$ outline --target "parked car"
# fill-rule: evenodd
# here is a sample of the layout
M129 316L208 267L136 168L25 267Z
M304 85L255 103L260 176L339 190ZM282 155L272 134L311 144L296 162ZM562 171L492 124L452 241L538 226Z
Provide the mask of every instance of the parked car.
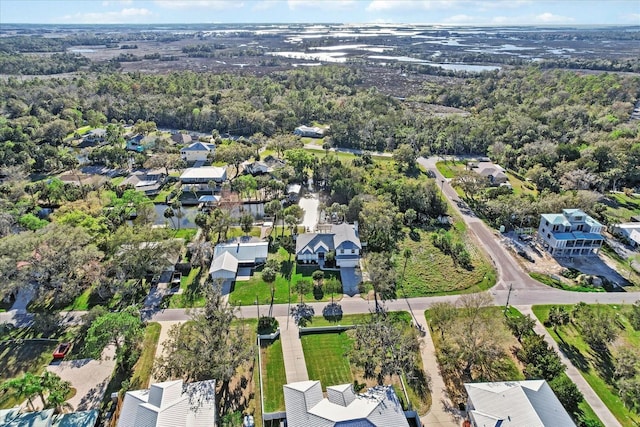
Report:
M52 355L54 360L61 359L63 359L69 351L71 347L71 343L67 342L65 343L60 343L55 349Z
M523 250L519 250L517 253L524 258L533 263L535 263L535 261L531 255L527 253L527 252Z

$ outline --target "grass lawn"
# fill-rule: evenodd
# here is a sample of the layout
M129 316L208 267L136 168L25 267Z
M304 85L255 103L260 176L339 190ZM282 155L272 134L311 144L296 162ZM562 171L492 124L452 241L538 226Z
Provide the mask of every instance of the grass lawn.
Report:
M630 196L632 197L627 196L623 193L607 193L606 211L603 213L609 217L611 223L628 222L631 216L636 215L640 212L640 197Z
M469 270L455 264L451 256L445 254L433 245L431 236L432 232L416 229L413 237L408 233L404 240L400 242L399 249L400 255L406 247L411 250L412 254L407 263L402 286L398 290L398 296L402 296L404 291L408 297L412 297L453 293L471 293L488 289L495 284L495 271L489 262L471 240L467 239L464 233L453 227L450 232L457 234L460 240L464 241L471 256L473 268ZM401 278L405 260L402 256L397 256L396 261L397 269Z
M458 161L439 161L436 163L436 167L441 174L446 178L451 179L449 178L454 178L457 174L465 169L465 163Z
M629 411L620 399L610 374L613 369L611 358L603 357L602 351L596 352L584 341L578 328L572 323L557 328L557 333L551 328L546 329L573 363L596 393L623 426L637 426L640 422L640 415ZM618 331L619 336L614 345L609 345L609 349L614 356L618 344L624 343L640 349L640 331L635 331L630 324L626 316L628 306L614 305L601 305L602 309L613 312L617 320L623 327ZM536 316L542 322L546 321L552 305L533 306L533 310ZM574 305L565 305L565 309L570 312Z
M161 325L156 322L151 322L146 327L142 345L142 352L138 360L133 369L130 388L133 390L144 389L148 388L151 375L157 346L161 329Z
M205 301L204 297L200 291L200 284L197 278L198 278L200 271L200 267L196 267L191 269L190 273L186 276L182 276L180 287L182 293L170 296L168 304L168 308L183 308L200 307L204 306Z
M2 362L0 365L0 384L6 380L20 376L26 372L30 372L39 375L52 360L52 353L57 345L57 341L30 341L0 341L0 359ZM7 409L21 403L22 399L16 399L12 397L4 391L0 391L0 409Z
M276 254L269 254L269 259L274 258L282 263L282 269L283 274L279 274L273 284L275 289L274 298L274 304L284 303L288 303L291 291L291 302L299 301L300 297L295 291L295 285L300 279L312 283L312 273L317 270L318 267L298 265L294 262L293 255L289 261L289 255L284 248L280 248ZM271 292L272 284L267 283L262 280L261 269L258 269L249 281L236 282L234 289L229 298L230 303L241 305L248 305L255 304L256 298L260 304L271 304ZM304 301L308 302L321 301L331 301L331 294L323 292L321 289L313 289L304 296ZM325 279L332 277L340 278L339 272L325 271ZM342 298L342 294L334 294L334 300L338 300ZM291 281L284 277L291 271Z
M115 186L119 185L120 184L124 181L126 177L122 176L117 176L119 177L115 177L111 178L111 183ZM163 201L164 203L164 200Z
M531 272L529 273L530 277L539 282L551 287L569 291L584 292L606 292L605 288L599 287L587 286L573 285L569 285L550 276L542 273Z
M321 316L314 316L308 327L333 326L337 324L342 325L350 325L361 324L369 320L375 314L367 313L363 313L361 314L352 314L343 316L338 322L331 321ZM403 311L399 312L389 312L388 315L391 319L406 322L408 325L412 319L410 313Z
M360 156L351 153L339 151L332 151L328 154L323 150L312 149L308 149L307 152L318 158L326 157L326 155L338 157L337 158L342 161L350 161ZM374 154L371 154L371 158L375 161L385 162L386 163L393 161L392 157L382 156L378 156Z
M310 380L320 380L324 391L329 386L353 382L353 376L350 365L348 354L352 346L353 341L345 331L340 333L328 333L304 335L301 338L307 368Z
M190 242L197 233L197 229L195 228L181 228L183 229L174 230L174 237L177 238L181 238L185 239L185 242Z
M507 171L506 173L508 180L511 185L513 189L514 194L518 195L523 194L532 194L535 196L539 195L533 183L529 183L520 179L520 178L512 173Z
M376 381L372 379L365 379L361 368L351 365L348 354L353 344L352 333L348 332L331 332L303 335L301 338L308 372L310 380L320 380L324 390L328 386L347 383L351 383L355 380L370 387L376 385ZM411 405L421 414L426 413L431 405L431 395L425 390L414 389L410 381L405 381ZM339 323L343 325L365 323L373 314L346 315ZM402 322L408 325L411 320L411 315L406 312L389 312L389 317L393 320ZM391 381L398 396L403 402L405 401L400 382L398 377L394 376ZM315 317L310 325L315 326L322 326L332 324L322 317ZM419 363L416 367L422 374L423 370L421 359L418 357ZM389 380L388 376L385 381Z
M63 308L63 311L86 311L90 309L90 299L92 292L92 288L88 288L82 293L70 304Z
M287 383L282 348L282 344L280 338L272 341L261 340L261 350L263 380L265 412L271 412L282 411L285 409L284 402L283 385Z

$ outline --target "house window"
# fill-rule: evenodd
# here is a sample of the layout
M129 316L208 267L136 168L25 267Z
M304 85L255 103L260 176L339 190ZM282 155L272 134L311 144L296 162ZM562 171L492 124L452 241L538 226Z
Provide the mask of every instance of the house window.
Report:
M547 238L550 239L551 237L550 233L547 233Z
M549 226L549 222L545 220L545 225L548 226Z
M558 225L554 225L553 228L554 233L556 231L558 231L559 227Z
M583 231L583 228L584 226L585 225L581 224L577 226L577 230L579 231Z
M577 221L582 221L583 219L583 217L581 216L576 216L575 219Z
M355 254L355 249L351 249L351 254Z

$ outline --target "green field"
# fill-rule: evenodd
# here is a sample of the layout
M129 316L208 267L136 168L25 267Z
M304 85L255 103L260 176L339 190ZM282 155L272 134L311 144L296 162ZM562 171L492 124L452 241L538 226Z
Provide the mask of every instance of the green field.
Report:
M446 178L450 179L455 177L459 172L464 170L466 166L464 162L458 161L439 161L436 163L436 167L441 174Z
M340 333L328 333L305 335L301 337L305 360L310 380L320 380L324 390L328 386L349 383L353 383L353 376L350 365L348 354L352 346L353 341L345 331Z
M532 272L528 275L535 280L548 286L563 290L579 292L607 292L604 288L600 287L588 286L573 285L569 285L548 275L540 273Z
M149 387L149 382L151 377L155 355L161 329L161 325L155 321L147 325L144 336L142 346L142 351L138 360L133 369L130 388L134 390L141 389L145 389Z
M413 236L408 234L399 246L401 254L405 248L411 249L412 255L407 262L403 281L397 292L397 296L403 296L403 292L409 297L436 295L451 293L468 293L486 290L495 284L495 271L479 249L474 246L472 241L464 238L464 232L453 227L452 232L464 241L471 256L473 268L468 270L454 263L452 258L433 245L430 232L416 229ZM404 268L404 258L396 256L397 270L401 278Z
M283 385L287 383L286 378L283 354L282 351L282 343L280 338L272 341L262 340L261 345L262 372L265 412L272 412L281 411L285 410L284 403Z
M605 354L601 351L594 351L583 339L578 328L572 323L557 327L557 334L551 327L546 329L558 344L560 348L567 356L600 398L623 426L637 426L640 422L640 415L632 412L627 409L619 397L612 378L613 367L611 354ZM611 311L621 326L616 344L624 343L640 349L640 331L635 331L629 323L625 313L628 307L617 305L601 305L602 309ZM552 305L533 306L533 310L537 318L542 322L546 321ZM574 306L566 304L565 309L570 312ZM611 353L615 353L615 348L609 345Z
M623 193L607 193L605 204L607 207L604 214L610 218L609 223L629 222L631 216L640 214L640 197L632 196L628 196Z

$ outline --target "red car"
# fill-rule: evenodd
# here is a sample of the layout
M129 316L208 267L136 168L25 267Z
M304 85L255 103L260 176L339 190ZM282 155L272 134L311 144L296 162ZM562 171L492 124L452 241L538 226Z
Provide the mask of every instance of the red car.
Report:
M67 342L68 343L60 343L56 348L53 353L53 359L63 359L69 351L71 347L71 343Z

